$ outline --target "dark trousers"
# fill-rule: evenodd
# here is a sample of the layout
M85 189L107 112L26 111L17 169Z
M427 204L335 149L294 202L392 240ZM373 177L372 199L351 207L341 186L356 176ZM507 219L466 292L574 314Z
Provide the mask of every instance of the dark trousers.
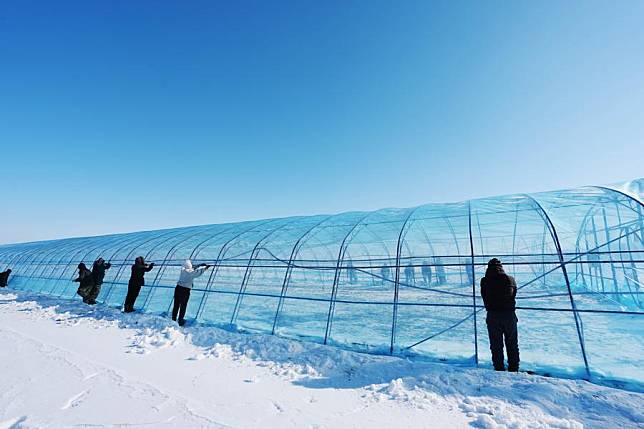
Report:
M488 311L486 320L493 363L495 370L505 370L504 359L504 340L507 351L508 361L508 371L518 371L520 359L519 357L518 336L517 324L518 320L514 311Z
M124 305L124 312L130 312L134 311L134 305L137 298L140 292L142 285L136 285L128 284L128 290Z
M174 297L174 304L172 314L172 320L177 321L177 313L179 316L179 323L183 323L190 295L191 290L192 289L177 285L175 288Z

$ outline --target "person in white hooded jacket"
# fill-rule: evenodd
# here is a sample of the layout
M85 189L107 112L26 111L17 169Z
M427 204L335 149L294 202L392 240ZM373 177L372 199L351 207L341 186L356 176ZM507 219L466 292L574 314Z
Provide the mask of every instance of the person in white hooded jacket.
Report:
M172 314L172 320L177 322L177 314L179 318L177 323L181 326L185 325L185 321L184 317L186 312L191 290L193 286L193 280L203 274L209 267L207 264L200 264L197 268L193 268L191 260L186 260L183 264L178 282L175 289L174 296L174 304Z

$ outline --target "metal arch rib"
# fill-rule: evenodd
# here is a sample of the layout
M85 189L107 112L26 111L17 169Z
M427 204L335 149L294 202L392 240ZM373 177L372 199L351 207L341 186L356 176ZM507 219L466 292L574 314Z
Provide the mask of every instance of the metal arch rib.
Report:
M157 281L157 277L158 277L165 273L167 260L171 257L178 251L177 247L194 236L204 233L205 231L199 231L199 232L184 239L174 245L169 251L165 258L161 268L157 271L157 275L152 285L150 292L147 296L144 304L144 308L148 305L157 289L159 288L153 286ZM208 241L220 235L233 229L236 224L232 224L229 228L219 231L212 235L208 235L205 239L198 243L196 247L192 249L188 259L192 260L198 250L199 252L201 246ZM207 231L211 231L212 227L217 229L218 225L207 225ZM174 298L171 298L169 307L171 308Z
M590 185L592 186L587 186L590 187L600 189L606 191L617 193L630 199L634 201L640 205L638 206L644 207L644 202L643 202L638 198L634 196L619 190L612 188L604 186L594 185Z
M325 331L324 344L327 344L328 338L330 334L332 318L334 312L335 302L337 294L337 290L339 279L340 266L344 258L344 253L346 248L345 244L359 225L368 217L377 212L369 212L357 220L355 224L344 237L339 250L334 278L329 305L327 320Z
M528 194L522 194L533 202L542 214L547 223L549 229L559 257L561 267L567 287L569 297L577 331L581 350L587 376L590 380L590 371L583 338L581 331L579 316L577 311L576 306L572 292L564 258L559 239L554 225L550 217L544 208L535 198Z
M302 220L299 216L290 221L286 222L269 232L256 243L252 251L248 261L236 300L231 316L230 325L235 324L239 310L252 270L253 266L258 254L258 250L263 243L276 232L287 226L292 224L297 221Z
M293 262L299 251L304 241L303 240L314 230L319 226L328 220L336 216L332 215L324 218L319 222L314 225L301 235L295 243L290 255L286 271L284 278L276 311L271 332L271 335L274 335L277 326L277 322L283 305L285 296L290 280L291 273L293 268Z
M155 277L153 281L150 286L150 290L145 299L142 308L146 308L155 292L157 288L156 287L160 278L161 278L162 273L165 273L167 263L171 255L174 256L174 253L179 246L194 237L204 233L209 232L213 229L216 229L216 226L210 225L203 228L199 226L197 231L182 238L171 246L160 264L159 268L156 272Z
M409 221L413 214L419 209L425 206L418 206L409 210L409 213L405 219L402 226L398 237L397 248L395 273L394 294L392 321L392 326L390 342L390 354L392 354L394 349L396 329L399 295L400 273L400 261L402 244L406 235L406 228Z
M164 233L157 235L152 235L157 232L155 231L150 232L151 237L150 237L134 246L128 253L124 259L123 264L119 268L113 280L110 285L110 287L105 295L102 302L107 304L112 292L112 291L128 261L134 252L144 245L154 240L159 239L163 237L170 236L168 239L172 238L174 234L178 233L176 229L172 229ZM123 245L122 248L126 248L130 243ZM153 246L152 250L161 243L156 244L158 245ZM162 243L166 241L165 239Z
M249 227L242 230L242 231L235 235L223 244L218 253L216 260L215 260L203 294L200 301L196 314L195 319L199 319L205 307L206 302L210 292L210 287L217 275L219 271L223 257L227 252L230 244L240 237L248 232L251 232L257 228L276 221L280 219L269 219L269 220L253 222ZM172 304L172 300L168 308L168 313Z
M600 186L594 185L593 188L601 189L605 191L613 192L624 196L638 204L638 208L644 208L644 203L638 198L622 191L612 188L604 186ZM640 211L638 210L639 220L641 226L642 224L642 216Z
M477 321L476 298L476 282L474 264L475 260L472 227L472 206L471 199L468 203L468 231L471 256L471 266L466 269L471 270L472 282L472 303L473 313L474 335L474 339L475 363L477 367L479 365L478 350L478 340ZM480 223L478 224L479 234L481 233ZM483 248L481 248L482 252ZM516 235L516 228L515 233Z

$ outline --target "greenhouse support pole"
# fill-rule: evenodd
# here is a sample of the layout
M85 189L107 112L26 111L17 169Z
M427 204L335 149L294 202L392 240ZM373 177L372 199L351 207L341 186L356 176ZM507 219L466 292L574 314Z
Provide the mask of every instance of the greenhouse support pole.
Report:
M134 237L128 236L123 240L116 241L116 243L111 243L120 246L109 258L108 256L108 261L112 260L118 253L118 252L126 247L130 244L136 242L137 239L136 234ZM57 296L58 297L62 297L70 286L65 286ZM74 261L70 259L68 266L72 265ZM72 273L72 280L75 274L75 269ZM104 284L109 284L109 282L104 282ZM121 269L117 270L118 271Z
M573 295L566 267L566 263L564 259L559 239L553 223L548 214L540 203L536 199L526 193L525 196L531 199L541 212L546 222L558 254L560 264L566 284L577 331L582 355L587 376L590 380L590 371L581 328L579 317Z
M78 254L80 254L80 251L73 255L73 257L68 260L66 265L63 268L58 278L54 280L53 285L51 289L47 294L53 294L56 288L57 283L61 281L69 268L72 264ZM90 254L106 244L111 243L109 244L120 243L127 240L122 238L120 239L115 239L109 240L104 243L99 244L99 245L92 248L84 254L81 260L85 260ZM73 277L69 280L73 280ZM66 290L66 287L62 288Z
M78 249L68 261L64 261L63 257L59 258L58 265L63 267L60 274L56 279L52 277L53 283L52 281L52 286L47 293L52 295L58 283L62 278L67 269L74 259L83 252L86 251L82 247ZM95 247L84 253L83 258L82 256L81 261L82 261L95 250L100 247L100 245ZM52 271L50 275L54 276L54 271Z
M241 306L246 289L251 276L254 265L260 250L264 243L271 235L285 227L300 219L299 217L283 224L272 230L258 241L254 247L249 258L240 287L231 316L230 323L232 326L236 321L239 311L240 306Z
M325 330L324 343L326 345L330 335L336 299L341 267L344 257L346 247L344 246L356 229L369 215L376 212L371 212L360 218L352 227L344 237L339 250L334 277L328 311L327 317L327 321Z
M472 277L472 309L473 313L474 333L475 363L477 367L479 365L478 352L478 342L477 321L476 298L476 282L474 266L474 252L472 232L471 204L471 201L468 201L468 222L469 236L471 256L471 266L468 268L471 269ZM480 234L480 227L479 232Z
M595 246L599 246L599 237L598 239L596 224L594 218L594 213L591 217L591 225L593 229L593 237L595 242ZM600 261L596 264L598 264L597 268L599 272L600 281L602 290L602 292L605 292L605 287L602 264L600 259ZM593 262L597 262L594 260L593 258Z
M244 234L266 224L273 222L275 220L269 220L258 223L253 223L250 227L243 230L224 243L219 251L216 259L214 263L204 291L201 298L194 320L198 320L203 312L209 293L211 285L217 275L221 265L221 261L227 252L230 244ZM172 298L168 307L168 312L170 312L173 300Z
M513 275L516 279L516 273L517 265L515 264L516 260L515 254L516 244L517 225L518 223L518 210L519 206L517 204L515 211L515 218L513 232L512 249Z
M176 243L169 249L160 265L159 269L157 271L154 279L150 286L150 290L145 299L142 308L145 309L149 303L156 289L156 286L162 277L165 272L167 262L174 256L175 250L179 245L196 236L197 236L203 233L200 230L190 235L189 235ZM190 260L193 258L189 258Z
M40 269L45 261L45 259L49 260L50 256L56 254L56 252L61 250L61 246L64 250L66 248L65 244L52 244L51 247L45 247L46 251L45 253L36 252L29 260L30 265L27 265L24 270L20 271L20 275L27 278L27 280L31 279L36 272Z
M397 318L399 294L400 276L400 262L402 246L404 239L407 224L413 214L420 206L411 210L404 221L399 234L397 243L396 266L394 289L393 314L392 315L392 325L390 343L390 354L393 354L395 342Z
M606 213L605 207L602 207L602 214L604 226L608 252L613 280L613 283L615 292L618 292L619 288L618 287L616 270L614 264L610 242L610 236L608 223Z
M289 285L294 261L307 236L320 225L332 217L333 216L327 216L314 225L298 238L291 252L285 274L275 314L271 331L271 335L274 335L277 327L277 323L279 316L284 304L285 295Z
M158 247L164 244L170 240L180 235L184 235L175 231L175 234L167 238L156 244L146 252L144 259L147 261L149 258ZM163 265L159 267L157 271L164 269L165 265ZM150 293L152 289L149 289L151 290L147 293ZM145 299L144 301L144 306L145 304ZM129 285L128 283L128 287L129 289ZM147 288L151 288L151 285L150 287Z
M644 224L643 217L641 213L641 209L644 208L644 203L638 198L634 196L616 189L608 187L602 186L592 186L595 188L601 189L609 192L619 194L636 203L638 217L639 223L640 241L644 242ZM633 272L636 281L638 281L636 268L633 265ZM619 206L616 201L617 212L618 218L620 217L619 210ZM629 248L630 253L630 240L627 240L627 245ZM624 265L623 261L623 257L620 253L620 260L622 261L622 265ZM621 217L619 220L621 226ZM630 264L633 264L632 259ZM621 250L621 244L619 244L620 248ZM627 286L628 284L628 277L627 280Z
M80 244L76 243L76 245L70 244L59 247L57 250L50 254L47 260L43 259L41 264L31 273L30 278L44 279L48 279L47 272L53 271L50 267L55 267L62 263L61 260L66 253L70 251L74 251L77 249L82 247L88 240L82 239ZM46 283L42 281L39 289L33 292L42 293Z
M131 257L133 253L144 245L152 241L161 237L165 237L172 234L177 232L173 230L161 235L151 237L141 243L137 246L132 248L127 255L117 273L106 294L104 300L103 298L103 303L107 303L115 284L117 283L119 276L127 262ZM146 260L149 253L149 251L146 255ZM155 246L150 250L152 250L157 246Z

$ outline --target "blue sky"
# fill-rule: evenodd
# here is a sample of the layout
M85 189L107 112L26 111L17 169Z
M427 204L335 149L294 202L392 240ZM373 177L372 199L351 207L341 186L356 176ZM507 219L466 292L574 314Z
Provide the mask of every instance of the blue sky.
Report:
M642 176L644 117L644 2L582 2L282 1L5 1L0 6L0 181L3 185L0 238L1 243L304 214L315 214L460 200L473 197L606 183Z

